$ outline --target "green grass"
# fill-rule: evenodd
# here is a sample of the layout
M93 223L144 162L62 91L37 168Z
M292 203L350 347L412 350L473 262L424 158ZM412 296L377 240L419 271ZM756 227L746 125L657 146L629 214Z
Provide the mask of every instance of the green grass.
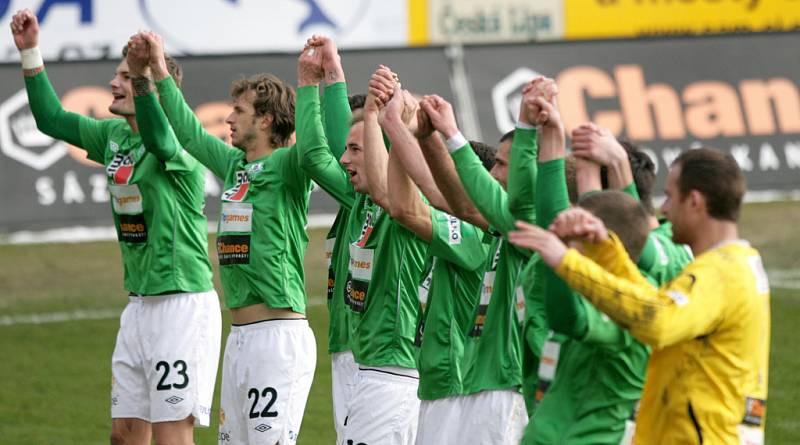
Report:
M0 444L107 444L109 431L110 360L119 320L107 319L43 324L19 324L0 328ZM127 300L121 286L121 268L118 247L110 241L97 243L0 246L0 317L88 309L109 309L121 311ZM794 416L800 396L800 356L796 352L793 326L800 318L800 290L772 289L772 339L767 444L800 444L800 421ZM322 253L325 230L312 230L306 262L307 284L311 301L308 316L317 339L318 351L317 370L306 410L299 444L334 443L330 387L330 361L327 352L327 315L323 300L326 275ZM800 203L747 205L742 216L742 235L761 251L768 270L800 270L800 237L793 223L800 220ZM216 444L217 418L215 414L210 428L196 430L195 439L198 445ZM227 310L224 314L224 337L230 320ZM217 414L219 398L217 393L213 409Z

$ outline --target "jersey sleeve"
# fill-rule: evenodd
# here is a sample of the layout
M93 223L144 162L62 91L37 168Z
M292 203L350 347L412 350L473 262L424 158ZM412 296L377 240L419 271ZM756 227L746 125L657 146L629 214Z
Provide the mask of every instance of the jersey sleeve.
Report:
M298 88L297 93L298 132L295 150L303 170L342 206L348 209L352 207L355 198L355 194L345 170L343 170L329 148L324 136L320 119L318 86L306 86ZM305 127L301 131L300 121ZM305 104L301 109L301 101Z
M196 159L210 170L217 178L224 178L230 162L236 158L236 151L217 137L206 132L202 125L186 102L181 92L175 83L174 79L170 76L156 83L162 108L175 135L180 145Z
M597 308L630 332L639 340L657 349L708 334L720 322L725 302L719 300L719 293L715 288L719 286L721 276L713 267L694 262L673 280L660 288L653 287L640 273L623 248L623 244L613 235L609 240L599 244L587 254L601 259L606 268L570 248L556 271L570 286L591 301Z
M352 112L350 108L347 93L347 86L345 82L337 82L325 88L322 106L322 112L325 134L328 140L328 146L333 156L336 160L340 159L345 149L352 119Z
M508 196L509 210L515 219L522 220L532 224L536 222L536 206L535 202L537 178L537 158L538 150L536 129L519 128L515 129L510 156L508 178Z
M627 194L632 197L637 201L640 201L640 197L636 188L635 183L636 182L631 182L621 190L622 192Z
M64 110L56 93L53 89L45 70L33 76L25 76L25 83L30 108L39 130L50 136L86 150L89 159L102 164L104 160L104 155L108 132L108 121L97 120Z
M482 242L483 234L480 229L451 215L431 207L432 239L430 245L430 254L452 263L464 269L473 271L482 266L486 259L487 249Z
M452 157L465 190L477 209L487 221L491 227L504 235L510 231L515 230L515 219L509 210L507 193L498 182L486 170L468 143L452 153Z
M142 140L147 151L155 155L165 166L167 171L184 172L192 171L197 162L190 156L186 155L184 150L180 147L172 129L161 107L155 94L151 92L145 96L136 96L134 100L136 109L136 119Z

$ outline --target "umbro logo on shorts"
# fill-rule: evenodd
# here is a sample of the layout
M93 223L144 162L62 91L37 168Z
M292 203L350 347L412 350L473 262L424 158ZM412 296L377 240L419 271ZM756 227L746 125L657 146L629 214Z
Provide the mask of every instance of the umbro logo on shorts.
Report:
M268 425L264 424L260 424L254 428L255 430L263 433L271 429L272 427Z
M174 405L179 403L183 401L184 399L178 396L172 396L164 400L166 401L166 402Z

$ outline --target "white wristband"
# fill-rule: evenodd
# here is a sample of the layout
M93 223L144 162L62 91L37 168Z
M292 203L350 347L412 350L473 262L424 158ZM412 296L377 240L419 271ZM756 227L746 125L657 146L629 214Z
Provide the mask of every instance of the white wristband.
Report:
M23 69L28 70L38 68L44 65L44 62L40 51L38 45L36 47L20 50L21 63Z
M446 141L446 145L449 152L452 153L467 144L468 142L461 132L459 132L453 136Z
M536 129L536 126L518 120L516 124L516 128L523 129Z

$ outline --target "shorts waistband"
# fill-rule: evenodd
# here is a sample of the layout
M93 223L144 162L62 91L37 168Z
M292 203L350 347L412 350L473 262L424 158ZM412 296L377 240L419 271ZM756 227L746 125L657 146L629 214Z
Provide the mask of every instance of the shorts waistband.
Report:
M418 370L413 368L406 368L395 366L365 366L359 365L358 369L361 372L371 372L400 377L419 380L419 375Z
M240 325L232 324L231 327L231 331L243 332L247 331L265 329L305 328L309 326L307 318L278 318L274 319L263 320Z
M201 292L183 292L167 293L155 295L143 295L132 292L129 292L129 302L154 302L161 301L188 296L193 296L195 295L203 297L207 296L211 296L218 298L215 289Z

